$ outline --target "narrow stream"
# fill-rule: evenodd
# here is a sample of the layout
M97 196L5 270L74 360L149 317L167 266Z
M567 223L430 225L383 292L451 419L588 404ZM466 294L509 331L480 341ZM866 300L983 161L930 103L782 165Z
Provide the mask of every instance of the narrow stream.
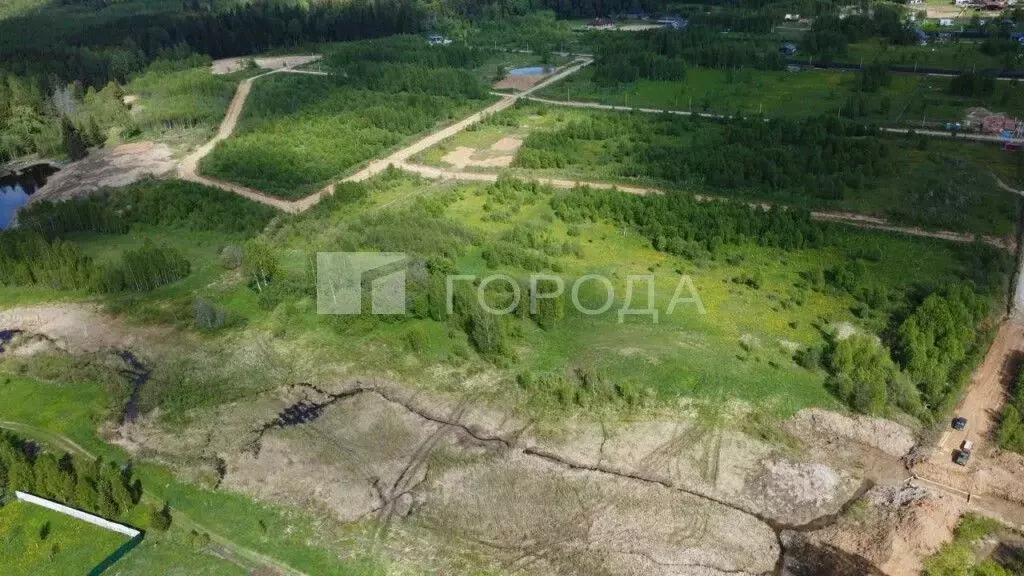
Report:
M119 357L126 363L127 367L122 373L131 380L131 391L127 402L125 405L122 417L122 424L134 422L137 418L139 413L139 404L140 392L145 383L151 378L152 371L147 367L130 351L125 350L118 353Z

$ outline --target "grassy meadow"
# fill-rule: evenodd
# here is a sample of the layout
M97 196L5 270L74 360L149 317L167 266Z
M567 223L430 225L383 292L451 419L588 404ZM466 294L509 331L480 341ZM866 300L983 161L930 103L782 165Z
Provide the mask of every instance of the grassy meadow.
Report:
M540 176L675 188L727 197L772 201L798 207L858 212L925 227L1000 236L1012 235L1016 227L1017 199L999 188L988 172L992 171L1012 186L1024 182L1018 157L989 144L903 137L881 137L891 150L884 160L886 168L854 189L847 184L841 192L824 195L815 190L794 186L738 185L715 185L712 169L704 169L703 176L681 179L657 176L661 165L646 160L652 136L658 134L658 147L676 150L673 154L690 156L689 150L699 151L721 147L722 125L717 122L647 114L580 110L530 103L515 107L419 155L415 160L447 168L442 156L460 146L483 150L504 137L517 137L524 141L508 173L527 178ZM468 166L469 171L494 171ZM795 148L790 154L804 154Z
M10 576L86 574L127 541L126 537L73 518L30 504L14 501L0 507L0 572Z
M582 101L621 106L630 106L729 115L738 114L793 119L829 114L841 114L851 106L851 97L856 87L856 73L850 71L806 69L796 72L743 69L733 70L689 68L683 81L642 80L621 86L603 86L592 81L592 70L585 70L541 91L540 96L551 99ZM992 95L965 97L949 93L950 78L910 74L892 73L890 85L864 95L866 102L865 108L857 113L857 120L888 125L937 127L946 122L962 122L969 108L980 107L1013 115L1024 115L1024 89L1018 81L999 81Z

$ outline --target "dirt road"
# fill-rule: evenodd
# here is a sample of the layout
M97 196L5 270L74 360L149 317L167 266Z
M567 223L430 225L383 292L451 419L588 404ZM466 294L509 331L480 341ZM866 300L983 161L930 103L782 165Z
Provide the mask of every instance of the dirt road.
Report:
M179 165L178 174L180 178L225 190L289 213L300 213L317 204L324 194L334 194L335 186L331 184L317 192L300 200L290 201L277 198L255 189L201 175L197 171L199 162L213 150L218 143L230 137L234 131L254 81L277 72L324 75L328 73L298 70L290 66L276 69L247 79L241 82L215 137L184 159ZM517 100L575 73L592 62L590 58L581 58L520 95L505 95L496 103L454 124L432 133L407 147L399 150L384 158L372 161L363 169L343 180L347 182L360 182L379 174L389 166L402 164L406 159L433 146L491 115L506 109L513 105Z
M883 219L856 213L815 211L810 214L815 220L836 222L862 228L887 231L907 235L967 243L975 241L975 234L946 231L932 231L921 228L894 225ZM394 165L398 168L431 179L476 182L496 182L499 176L497 173L456 171L402 162ZM538 177L533 180L541 184L558 188L569 189L579 186L585 186L595 189L614 189L632 194L644 195L651 194L663 194L664 190L656 188L625 185L611 183ZM991 236L985 236L981 239L992 246L1010 251L1014 251L1017 245L1010 239ZM701 200L721 200L722 198L707 196L696 196ZM752 205L768 208L772 204L760 202Z
M605 105L586 102L567 102L534 97L534 93L573 74L594 61L588 57L581 57L532 88L516 95L502 95L498 102L456 123L436 131L386 157L372 161L364 168L345 178L344 182L362 182L393 166L428 178L483 182L495 182L498 174L451 171L408 163L409 158L432 147L490 116L508 108L521 98L549 104L588 108L688 115L692 112ZM299 73L323 75L327 73L298 70L289 67L283 67L250 78L241 82L215 137L184 159L179 165L178 174L180 178L225 190L288 213L301 213L316 205L324 195L334 193L335 187L333 183L311 195L296 201L284 200L254 189L198 174L198 163L219 143L232 135L255 80L276 73ZM961 242L974 242L974 235L947 231L931 231L913 227L895 226L882 219L858 214L835 212L812 212L812 218L843 223L858 227L888 231L903 234ZM615 189L634 194L664 193L656 188L549 178L539 178L542 184L560 188L571 188L581 184L596 189ZM982 239L990 245L1009 250L1015 250L1015 243L1003 238L986 236ZM1020 193L1008 187L996 178L998 183L1005 189ZM713 114L696 113L702 117L717 117Z
M955 413L968 419L966 430L957 431L950 428L940 438L936 451L931 458L915 467L915 473L922 478L945 485L969 494L982 494L1000 488L992 484L992 480L999 476L992 471L994 463L991 459L996 451L994 440L998 419L1012 381L1018 373L1024 354L1024 324L1015 319L1010 319L1002 325L983 362L974 373L971 385ZM966 466L959 466L952 460L965 439L974 443L971 459Z
M619 105L610 105L583 101L559 100L530 96L525 96L528 100L550 105L567 107L617 111L636 112L652 114L666 114L686 116L695 115L699 117L720 119L731 118L731 115L668 109L664 109ZM896 134L907 134L911 132L933 137L952 138L994 143L1010 142L1019 143L1024 143L1024 139L1012 138L1006 139L997 135L962 133L954 134L949 131L909 128L880 127L883 131ZM770 121L766 117L764 121Z
M225 117L214 138L183 159L178 168L179 178L228 191L289 213L297 213L296 203L276 198L254 189L204 176L198 174L198 163L213 150L218 143L230 137L233 133L252 87L253 81L286 70L281 68L249 78L241 82L230 104Z
M514 95L503 95L500 101L470 116L457 123L435 132L407 147L397 151L385 158L371 162L367 167L343 180L347 182L359 182L367 179L383 171L390 165L400 166L411 157L461 132L470 126L492 115L511 107L518 99L527 98L533 93L561 80L593 62L588 58L581 58L523 93Z

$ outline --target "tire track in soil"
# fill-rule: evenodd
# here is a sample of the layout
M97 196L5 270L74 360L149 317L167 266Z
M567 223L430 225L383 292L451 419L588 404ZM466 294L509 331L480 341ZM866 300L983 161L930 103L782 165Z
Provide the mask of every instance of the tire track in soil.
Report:
M705 492L681 487L669 481L656 478L654 472L682 454L689 443L685 430L680 430L639 461L639 468L629 472L602 463L601 456L596 464L584 464L535 446L519 447L519 439L480 431L460 420L465 414L466 401L459 404L445 416L440 416L399 396L387 388L356 381L354 388L335 394L328 393L310 384L297 384L292 387L306 387L330 398L316 413L318 418L329 405L362 394L375 394L388 403L396 405L426 421L440 425L438 429L419 445L402 472L387 492L380 488L378 480L373 482L383 505L371 511L385 525L377 531L377 539L384 539L394 515L394 500L416 488L408 482L413 477L410 473L420 467L446 433L455 432L482 446L496 448L500 451L517 450L523 454L566 469L656 486L681 493L751 517L767 526L775 535L779 551L775 570L764 574L780 574L786 551L781 535L783 531L804 532L819 530L832 524L855 502L875 485L871 480L864 480L858 490L834 513L824 515L802 524L787 524L740 505L726 501ZM515 550L521 555L510 563L509 568L520 570L557 555L557 549L588 533L595 516L616 506L618 499L608 496L588 506L580 497L581 520L577 530L565 530L563 535L526 548L495 543L471 538L467 541L505 551ZM280 427L280 417L255 430L260 436L270 430ZM694 563L688 565L707 568L724 573L746 573L741 571ZM301 421L290 425L299 426L313 421Z

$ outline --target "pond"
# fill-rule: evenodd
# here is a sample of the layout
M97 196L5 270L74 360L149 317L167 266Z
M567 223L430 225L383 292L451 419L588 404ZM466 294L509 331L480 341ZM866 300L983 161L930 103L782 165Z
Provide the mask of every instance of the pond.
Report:
M516 68L509 71L508 74L512 76L542 75L548 73L551 69L540 66L530 67Z
M17 210L28 202L30 195L36 192L45 183L47 178L57 170L46 164L39 164L27 168L16 174L12 173L0 177L0 230L7 228Z

